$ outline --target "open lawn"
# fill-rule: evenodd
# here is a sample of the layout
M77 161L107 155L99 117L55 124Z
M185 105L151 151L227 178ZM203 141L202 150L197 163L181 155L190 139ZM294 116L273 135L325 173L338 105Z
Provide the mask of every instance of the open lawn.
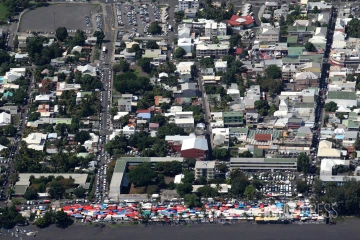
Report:
M0 25L6 23L7 21L6 15L8 11L7 12L7 8L2 4L4 3L0 3Z

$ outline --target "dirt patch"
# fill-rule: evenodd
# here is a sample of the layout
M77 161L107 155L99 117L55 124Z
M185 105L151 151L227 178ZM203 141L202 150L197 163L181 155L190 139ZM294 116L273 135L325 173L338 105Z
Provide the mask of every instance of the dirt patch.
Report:
M164 179L166 184L168 184L172 182L174 182L174 177L169 177L165 176Z
M131 184L131 185L130 189L129 194L146 194L146 187L135 187L134 184Z

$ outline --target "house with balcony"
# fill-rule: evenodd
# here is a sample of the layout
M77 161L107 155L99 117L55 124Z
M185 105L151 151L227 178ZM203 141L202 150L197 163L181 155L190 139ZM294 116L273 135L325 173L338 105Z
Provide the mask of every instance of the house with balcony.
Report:
M220 44L213 44L201 43L196 46L196 57L198 58L212 56L216 56L216 57L228 55L229 49L229 44L224 44L226 43Z
M275 27L269 25L265 25L260 27L256 35L256 40L257 40L261 42L271 42L275 43L279 42L279 38L280 34L279 28L275 28Z
M229 112L223 112L223 118L224 126L242 126L244 123L244 115L242 111L233 111Z

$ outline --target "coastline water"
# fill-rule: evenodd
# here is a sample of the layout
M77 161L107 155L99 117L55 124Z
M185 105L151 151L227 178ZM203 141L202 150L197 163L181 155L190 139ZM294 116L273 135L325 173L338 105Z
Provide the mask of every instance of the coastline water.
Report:
M221 240L226 239L277 240L296 240L300 239L313 240L336 240L357 239L358 227L360 221L356 219L349 219L336 225L310 224L298 225L300 224L279 225L267 224L263 225L243 223L237 223L229 225L211 225L213 224L199 225L163 226L131 226L127 225L109 226L102 227L93 225L74 225L66 229L61 229L53 226L43 229L39 229L32 226L25 229L37 231L36 237L30 237L23 234L21 235L24 240L28 238L46 240L103 240L111 239L138 240L175 240L179 239L188 240ZM0 239L16 239L7 232L5 236L3 231Z

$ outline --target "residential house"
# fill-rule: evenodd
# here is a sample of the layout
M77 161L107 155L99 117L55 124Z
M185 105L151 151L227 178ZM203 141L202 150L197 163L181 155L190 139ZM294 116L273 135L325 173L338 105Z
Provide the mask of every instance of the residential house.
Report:
M298 118L292 117L293 118L289 118L288 123L288 128L291 129L298 129L302 126L303 122L302 118Z
M225 23L218 23L212 20L208 20L205 25L205 36L212 38L216 36L225 36L227 31L227 28Z
M229 130L229 137L231 138L235 138L239 141L245 142L247 138L248 132L248 128L238 127L230 127Z
M59 82L57 83L56 96L61 96L61 95L63 91L67 91L72 90L76 92L81 88L81 85L79 84L68 84L65 82Z
M87 75L95 76L97 75L97 71L96 67L91 66L91 65L88 64L84 66L77 66L77 70L79 71L84 75L89 74Z
M215 61L215 66L216 72L226 72L227 66L228 68L227 63L227 61L217 60L219 61Z
M255 108L254 103L259 100L261 99L260 90L260 86L258 85L253 85L249 88L247 89L246 94L244 100L245 105L245 109L253 109Z
M180 97L189 97L189 98L198 96L198 90L197 83L184 83L180 85L181 89L182 90L174 91L174 96L175 98Z
M317 87L318 85L318 81L319 77L317 74L310 72L299 72L301 73L296 73L294 77L294 81L286 85L287 87L292 89L293 90L304 90L309 88L310 87Z
M176 73L180 74L179 75L179 79L177 80L181 83L184 83L189 82L192 78L191 72L192 66L193 66L195 62L179 62L176 67Z
M0 126L5 126L11 124L11 114L5 113L7 112L4 112L0 113Z
M193 43L191 38L179 38L178 41L178 47L179 47L183 48L186 52L187 53L192 53L194 50L194 43Z
M21 139L27 143L27 148L32 149L39 151L43 151L44 150L45 142L47 138L47 134L37 133L31 133L27 136L28 137Z
M229 44L224 44L226 43L220 44L214 44L200 43L202 44L198 44L196 48L196 54L197 58L205 57L210 56L215 56L219 57L220 56L224 56L228 54L229 50Z
M256 40L257 40L261 42L272 42L277 43L279 40L279 35L280 33L279 29L272 26L261 26L258 31L256 35Z
M252 124L253 126L257 124L259 120L259 114L255 111L257 110L253 110L253 111L249 109L249 110L246 111L246 114L245 118L246 124L251 126Z
M293 79L297 72L297 68L296 66L291 64L286 64L288 65L283 65L282 68L282 79L284 80L288 80Z

